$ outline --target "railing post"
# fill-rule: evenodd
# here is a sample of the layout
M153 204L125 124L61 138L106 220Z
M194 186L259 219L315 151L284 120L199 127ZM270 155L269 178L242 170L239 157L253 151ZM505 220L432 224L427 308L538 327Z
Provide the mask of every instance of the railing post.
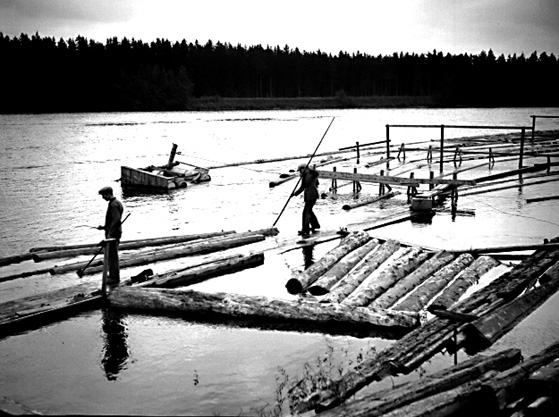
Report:
M523 167L523 157L524 149L525 133L525 129L526 128L522 127L521 132L521 141L520 148L519 165L519 169Z
M532 131L531 140L533 144L535 131L536 119L537 115L533 115L531 116L532 120Z
M387 161L386 165L387 169L389 168L390 150L390 135L389 130L390 126L388 123L386 126L386 151Z
M431 181L434 180L434 171L430 171L430 179ZM429 185L429 190L432 190L434 188L434 184L431 182Z
M443 160L444 136L444 125L441 125L440 147L440 171L442 174L443 170Z
M357 160L357 164L361 163L360 162L360 150L359 143L357 140L356 144Z

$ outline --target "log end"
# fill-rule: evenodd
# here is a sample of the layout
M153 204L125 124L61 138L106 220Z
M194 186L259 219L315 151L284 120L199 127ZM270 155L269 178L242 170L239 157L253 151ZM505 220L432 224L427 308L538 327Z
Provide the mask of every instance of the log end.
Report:
M351 206L346 204L347 205L342 206L342 209L347 211L351 209Z
M303 287L301 283L298 279L292 278L286 283L286 285L285 286L288 292L293 295L298 294L303 291Z
M325 295L329 293L329 292L330 291L323 287L318 285L316 285L309 287L308 290L309 293L314 296L321 296Z

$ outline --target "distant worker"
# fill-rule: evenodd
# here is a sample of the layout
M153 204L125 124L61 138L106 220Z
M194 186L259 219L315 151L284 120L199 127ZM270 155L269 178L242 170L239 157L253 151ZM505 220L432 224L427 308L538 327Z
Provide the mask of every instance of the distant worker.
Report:
M115 241L108 244L108 255L109 263L108 267L109 271L109 276L106 283L110 285L117 285L120 281L119 261L118 252L118 248L122 233L122 228L121 226L123 210L124 210L122 203L113 195L113 189L110 187L104 187L99 190L99 193L105 201L108 201L108 205L105 220L105 224L102 226L98 226L98 230L105 230L105 239L115 239Z
M312 167L305 164L300 164L297 169L301 178L301 184L298 190L293 193L294 197L304 191L304 201L305 203L302 215L302 230L298 233L305 238L310 236L310 231L315 232L320 229L320 225L316 216L314 213L313 208L319 196L318 189L318 173L314 164Z

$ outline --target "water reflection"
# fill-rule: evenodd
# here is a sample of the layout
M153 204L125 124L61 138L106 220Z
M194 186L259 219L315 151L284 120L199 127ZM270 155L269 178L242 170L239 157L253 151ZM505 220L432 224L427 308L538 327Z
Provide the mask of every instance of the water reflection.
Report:
M314 245L310 245L302 248L303 255L304 259L304 265L305 269L309 268L314 262Z
M107 379L114 382L118 377L119 373L126 368L127 361L129 357L128 336L127 327L125 323L126 314L120 310L103 309L103 315L102 328L104 335L103 358L101 362Z

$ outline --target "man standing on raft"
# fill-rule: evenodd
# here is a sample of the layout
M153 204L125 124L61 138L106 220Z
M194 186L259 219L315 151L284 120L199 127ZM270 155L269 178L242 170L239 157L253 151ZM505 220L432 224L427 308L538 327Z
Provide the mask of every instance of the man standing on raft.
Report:
M297 196L304 191L304 201L305 203L302 215L302 230L298 233L304 238L310 237L310 231L314 232L320 228L320 225L316 216L313 211L313 208L319 196L318 189L318 173L315 165L311 166L304 164L300 164L297 169L301 178L301 184L298 190L293 193L293 196Z
M109 267L109 277L107 283L110 285L115 285L119 283L120 279L118 248L120 239L122 235L122 216L124 208L121 202L114 197L112 187L103 187L99 192L103 199L108 202L108 204L104 226L98 226L98 230L104 230L106 239L115 238L114 242L109 243L108 247Z

